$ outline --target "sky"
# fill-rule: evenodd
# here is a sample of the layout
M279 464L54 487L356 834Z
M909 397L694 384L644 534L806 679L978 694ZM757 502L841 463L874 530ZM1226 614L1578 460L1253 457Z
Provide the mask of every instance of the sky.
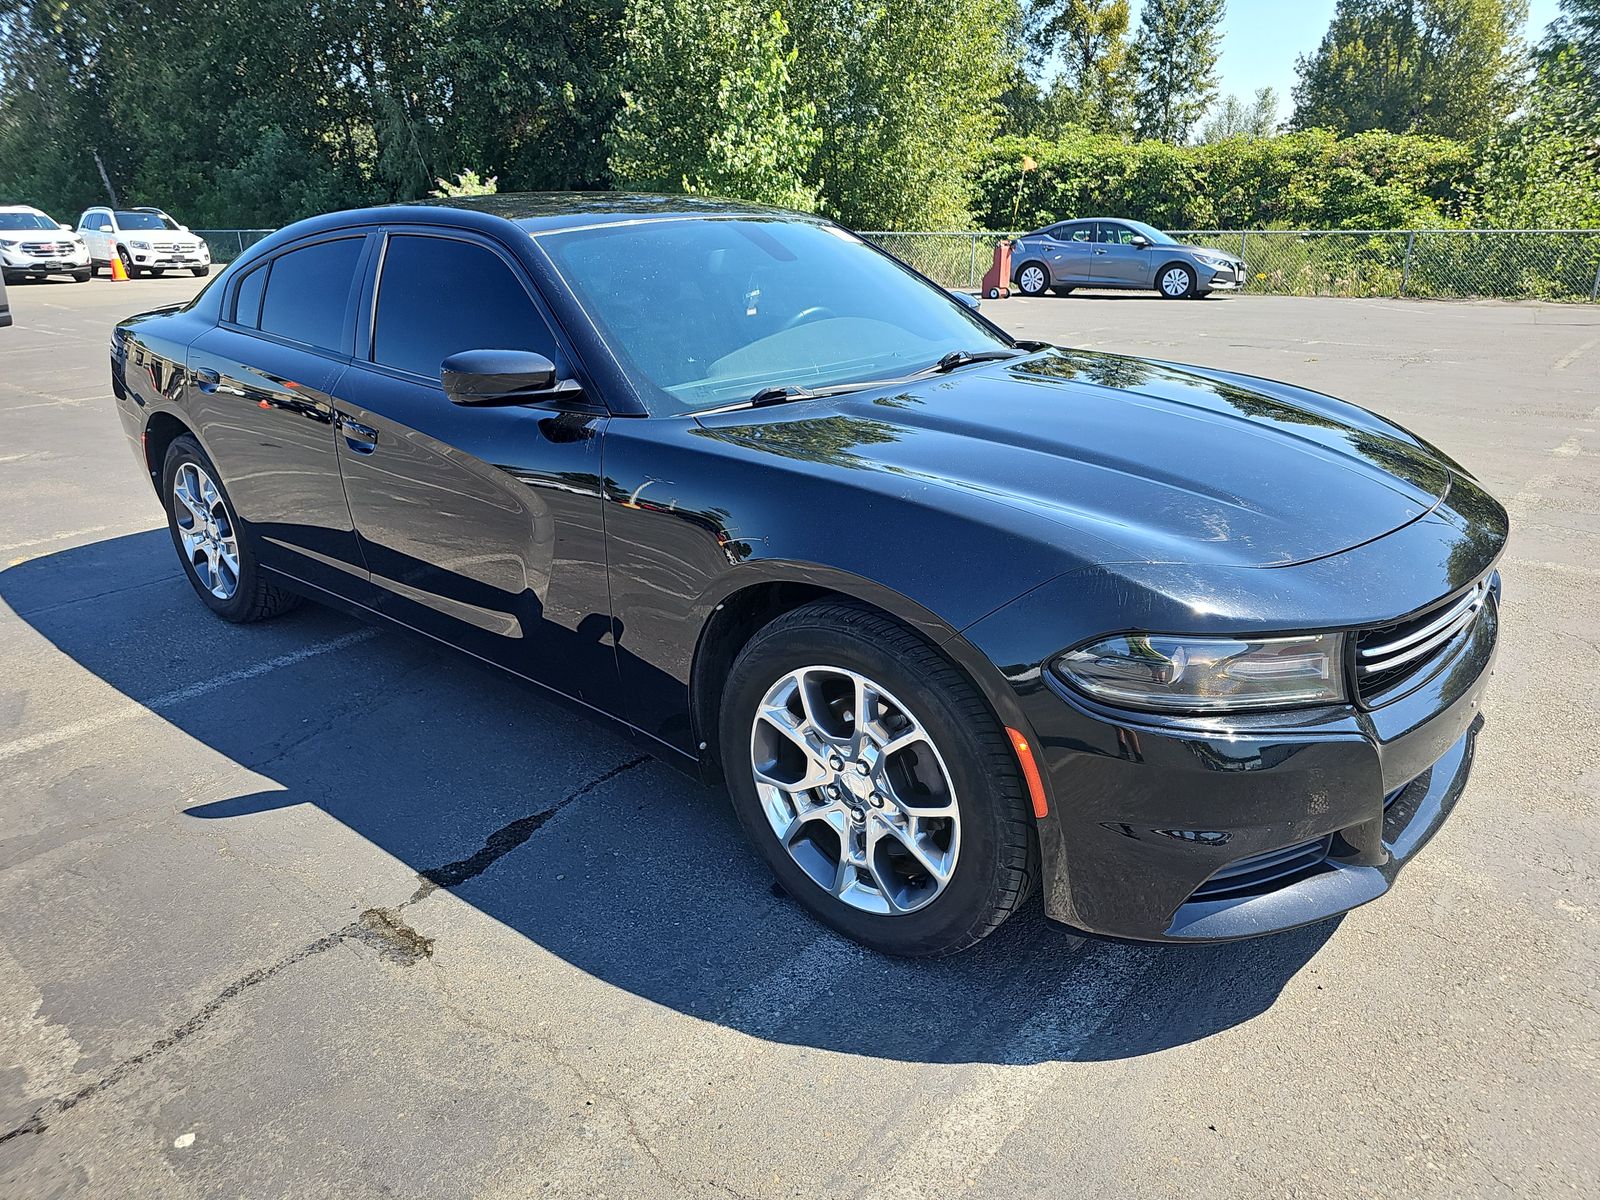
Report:
M1220 96L1232 92L1249 99L1260 87L1271 86L1279 93L1280 110L1286 117L1292 105L1290 93L1296 78L1294 65L1298 56L1313 51L1327 29L1335 9L1335 0L1227 0L1223 26ZM1558 13L1558 0L1529 0L1528 41L1537 41ZM1130 33L1138 29L1140 0L1132 0Z

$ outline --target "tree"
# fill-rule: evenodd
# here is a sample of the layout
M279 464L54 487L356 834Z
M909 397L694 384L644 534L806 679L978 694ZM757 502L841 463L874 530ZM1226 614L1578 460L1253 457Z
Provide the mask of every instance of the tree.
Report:
M1195 123L1209 107L1216 93L1221 19L1225 10L1224 0L1146 0L1141 11L1140 29L1133 45L1133 57L1138 79L1135 100L1135 121L1139 137L1181 144L1186 142Z
M1279 103L1276 90L1269 86L1258 90L1251 102L1246 103L1235 94L1229 94L1201 128L1200 142L1211 143L1233 138L1256 139L1271 137L1277 132Z
M1060 59L1064 68L1053 88L1069 98L1075 122L1095 131L1123 131L1130 125L1131 86L1128 42L1129 0L1041 0L1029 9L1030 40L1037 54L1045 60Z
M960 228L969 218L973 165L1000 123L999 99L1015 61L1013 32L1020 18L1015 0L793 0L791 20L800 54L794 69L799 90L815 104L823 136L811 174L826 198L825 211L856 228Z
M648 190L704 192L810 210L817 207L818 189L807 180L820 140L814 105L796 95L791 72L798 54L780 11L763 12L758 0L633 0L626 40L623 103L609 141L611 172L619 186Z
M1332 22L1316 51L1298 60L1294 123L1298 129L1325 127L1341 134L1377 129L1469 139L1491 135L1517 105L1519 79L1525 64L1519 32L1526 18L1526 0L1339 0Z
M1479 173L1475 220L1511 227L1536 228L1588 228L1600 226L1600 0L1563 0L1560 17L1550 25L1534 54L1535 71L1523 110L1490 141Z

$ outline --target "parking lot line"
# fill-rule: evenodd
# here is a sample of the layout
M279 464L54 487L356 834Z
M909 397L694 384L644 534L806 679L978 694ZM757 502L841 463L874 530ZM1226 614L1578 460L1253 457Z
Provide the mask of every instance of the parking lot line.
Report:
M0 743L0 763L88 735L135 718L147 712L156 713L221 689L315 657L343 650L376 637L377 629L361 629L321 643L315 643L270 659L143 701L130 698L123 705L89 717L5 743Z

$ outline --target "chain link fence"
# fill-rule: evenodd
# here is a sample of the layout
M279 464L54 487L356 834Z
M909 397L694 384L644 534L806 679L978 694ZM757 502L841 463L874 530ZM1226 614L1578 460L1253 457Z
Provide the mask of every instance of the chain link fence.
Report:
M1600 231L1582 230L1172 231L1172 236L1190 244L1211 246L1245 259L1249 266L1247 290L1267 294L1346 297L1507 298L1575 301L1600 299ZM1004 233L969 231L948 233L872 232L863 235L944 286L976 290Z
M213 263L226 264L241 256L245 250L275 231L271 229L198 229L190 231L206 240Z
M1440 230L1294 231L1181 230L1171 235L1190 244L1211 246L1245 259L1249 266L1248 291L1269 294L1347 297L1501 298L1600 301L1600 230ZM977 290L998 242L1011 234L982 231L948 232L868 232L863 235L943 286ZM195 230L207 240L214 263L228 263L270 233L270 229Z

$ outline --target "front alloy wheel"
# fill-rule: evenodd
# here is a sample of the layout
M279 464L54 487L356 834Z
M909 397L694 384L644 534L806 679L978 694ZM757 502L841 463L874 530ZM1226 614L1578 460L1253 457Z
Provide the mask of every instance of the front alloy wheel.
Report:
M953 876L960 847L960 808L949 775L926 729L889 690L856 670L817 664L788 672L770 688L757 709L751 735L751 767L762 809L779 843L813 882L850 907L881 915L913 912L937 898Z
M841 597L820 599L779 616L754 634L736 656L723 687L717 738L720 763L739 820L786 894L817 919L871 948L895 955L937 956L963 949L990 933L1030 898L1039 871L1035 821L1008 736L970 677L915 631L883 612Z
M1166 268L1162 273L1160 280L1160 291L1165 298L1173 299L1184 298L1192 294L1195 286L1195 279L1191 270L1179 264L1175 264Z

